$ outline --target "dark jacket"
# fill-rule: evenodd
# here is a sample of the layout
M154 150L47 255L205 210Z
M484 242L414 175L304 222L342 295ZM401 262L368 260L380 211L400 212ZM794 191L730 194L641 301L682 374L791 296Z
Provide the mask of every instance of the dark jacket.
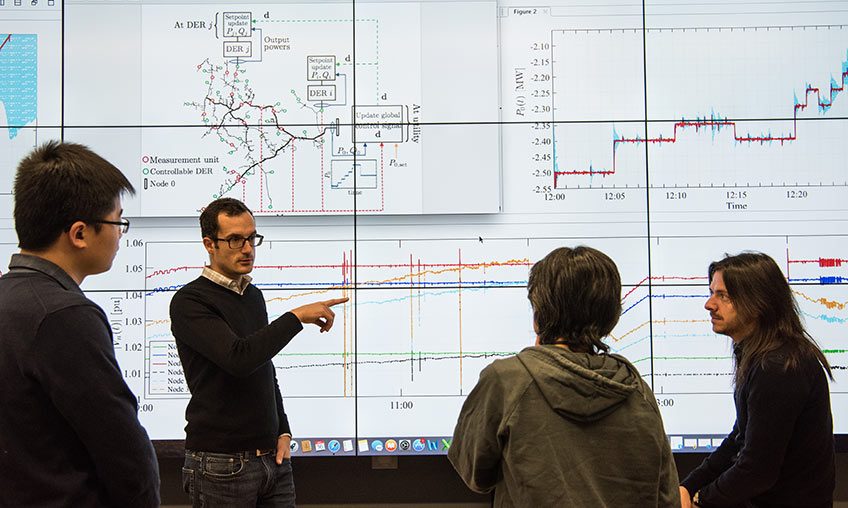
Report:
M679 507L680 501L676 470L655 397L634 366L620 356L577 353L555 346L538 346L525 349L515 357L495 361L481 372L480 379L463 406L447 456L469 488L479 492L495 491L495 506Z
M9 272L0 277L0 436L0 506L19 507L159 507L159 475L156 457L147 434L137 419L137 400L122 378L114 353L111 330L104 312L84 296L75 282L58 266L42 258L17 254L12 257Z
M817 359L811 356L805 357L797 368L785 371L786 349L780 349L766 354L765 363L756 362L734 394L737 420L730 434L708 458L681 483L691 494L700 491L699 504L705 508L747 506L778 507L832 507L835 484L835 458L829 390L825 372Z

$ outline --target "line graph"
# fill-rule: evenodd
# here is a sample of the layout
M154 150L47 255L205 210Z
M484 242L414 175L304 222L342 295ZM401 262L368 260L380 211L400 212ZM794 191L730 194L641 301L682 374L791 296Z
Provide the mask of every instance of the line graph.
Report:
M526 328L529 310L525 294L526 276L534 261L559 242L548 240L501 240L475 249L476 240L454 241L456 252L448 255L444 250L445 241L371 241L359 243L356 267L345 242L321 242L326 262L320 263L311 247L303 252L310 262L256 263L256 285L265 291L270 314L279 315L299 302L328 298L340 292L356 296L352 307L343 309L344 319L358 319L357 337L352 336L352 328L343 327L334 347L324 351L285 351L280 357L309 363L284 365L283 369L330 367L339 367L355 361L359 369L359 391L376 394L386 389L386 379L394 379L409 394L422 387L429 393L450 393L470 383L464 372L447 377L455 380L438 389L415 373L415 363L422 372L435 361L456 361L457 369L466 360L482 359L484 365L494 357L520 349L522 343L514 340L532 333ZM656 348L672 337L711 337L702 308L707 280L703 274L667 274L660 263L653 277L638 276L639 266L629 263L621 266L626 280L622 298L622 321L610 337L613 350L642 358L648 355L650 340ZM788 253L822 248L822 242L801 238L788 240L784 237L775 237L759 243L778 260L786 256L786 269L803 307L815 327L845 323L848 314L846 286L848 263L843 267L839 257L797 258ZM199 265L149 269L147 297L167 301L170 293L196 275ZM691 249L692 240L665 239L654 247L653 258L657 264L670 257L680 259L679 249ZM501 326L488 320L489 308L496 308L506 321L520 324L510 333L504 333ZM394 374L374 374L375 386L365 390L371 369L394 365ZM660 354L655 360L674 362L693 356L672 349L667 355ZM725 358L728 352L709 347L698 357ZM665 269L691 271L693 265L688 258L685 267L676 260ZM510 250L521 255L484 259L494 251ZM498 348L481 339L487 336L507 336ZM834 249L848 250L845 237L830 239ZM148 320L148 331L167 325L167 319ZM168 253L170 262L175 258L174 245L152 246ZM671 375L655 363L655 375ZM282 252L292 253L292 244L283 243ZM437 367L439 383L447 376ZM833 337L833 330L823 330L823 337ZM712 252L705 248L704 267ZM641 242L636 238L632 245L637 248Z
M688 316L688 320L665 321L654 324L654 363L657 373L663 374L654 378L655 391L670 393L730 392L731 352L729 341L712 333L703 305L707 298L705 270L709 262L722 256L711 252L718 243L724 251L737 252L752 247L746 238L658 238L651 249L657 277L664 277L666 273L683 273L685 277L692 277L692 283L680 285L671 280L656 280L654 291L663 296L652 300L652 316ZM833 373L837 380L845 380L845 370L848 360L841 327L847 323L848 309L843 302L848 301L848 287L845 283L846 267L835 261L841 257L836 254L848 251L848 238L842 235L812 236L778 236L757 238L756 248L771 255L782 268L794 293L807 329L826 353L833 368ZM679 253L688 248L689 256L682 260ZM700 268L702 273L691 273Z
M355 349L360 394L434 393L461 394L476 382L477 372L494 357L516 352L516 339L532 332L526 320L518 317L526 314L528 305L524 287L532 260L542 256L558 244L555 240L497 239L481 242L475 238L465 240L359 241L355 267L349 241L302 243L269 240L269 253L261 252L254 270L255 284L265 292L270 315L278 315L302 302L329 298L340 292L354 291L357 323L356 349L351 329L341 328L322 336L321 342L335 345L319 355L286 347L280 358L283 371L309 367L313 370L341 368ZM158 339L168 337L168 318L151 319L151 315L162 315L164 303L175 290L198 275L199 264L172 265L174 261L198 249L192 245L147 243L146 297L148 301L147 336ZM488 318L490 306L506 314L517 312L513 332L504 334L503 325ZM432 363L452 363L453 375L446 375L443 367L427 372ZM503 249L510 249L513 255L490 257ZM532 344L532 339L518 340L517 345ZM273 262L261 261L266 254ZM298 382L297 386L312 385ZM487 335L493 338L481 341Z
M34 34L0 34L0 100L0 104L5 112L5 117L0 125L4 126L10 140L14 139L21 128L34 123L37 119L38 45L38 37Z
M727 183L735 185L792 184L814 182L830 185L846 183L833 163L845 149L834 140L845 138L848 109L842 96L848 76L848 27L841 25L823 27L778 27L659 29L593 31L586 30L552 31L552 154L554 187L562 189L588 185L644 186L646 173L651 187L694 186ZM641 61L641 52L625 47L646 38L645 97L641 102L647 105L647 118L630 108L618 113L610 109L606 98L615 94L610 84L635 86L641 79L639 66L595 65L588 74L572 75L566 71L580 63L581 46L599 44L602 56L622 52ZM813 161L814 174L800 176L800 161ZM813 58L802 49L808 47L827 48ZM591 117L611 119L599 124L582 124ZM676 170L683 165L688 168L686 172ZM748 48L745 52L734 51L739 47Z
M360 435L379 435L388 420L397 423L390 402L415 401L434 411L455 411L485 366L497 359L510 356L533 343L532 312L526 294L527 275L535 261L560 245L590 244L612 255L622 274L622 318L607 340L611 350L630 359L659 396L675 399L675 406L662 408L672 432L688 428L692 420L684 415L704 403L711 410L697 419L700 424L718 425L730 403L732 368L730 340L712 333L704 306L707 296L706 265L726 252L756 247L778 260L789 279L808 328L827 354L839 382L848 376L848 351L844 339L848 316L848 235L652 237L649 260L646 239L637 236L613 238L440 237L389 239L298 240L276 228L263 228L266 240L258 252L253 281L264 292L270 320L301 304L346 295L352 300L336 309L336 326L326 335L307 328L273 359L286 402L297 406L303 426L321 425L330 434L350 431L350 422L313 422L311 416L333 411L346 414L357 408L369 415L357 420ZM170 328L168 308L172 293L198 276L206 256L197 242L149 240L130 257L120 258L120 268L138 258L140 290L125 293L89 285L88 292L120 322L117 352L122 367L135 376L129 380L163 419L165 414L180 418L188 397ZM441 422L427 431L448 436L450 423ZM833 397L842 396L836 384Z
M38 34L0 33L0 168L9 168L9 171L0 171L0 217L6 218L12 216L12 199L13 175L11 168L16 167L18 161L35 145L38 138L35 127L38 123L38 47L39 41Z

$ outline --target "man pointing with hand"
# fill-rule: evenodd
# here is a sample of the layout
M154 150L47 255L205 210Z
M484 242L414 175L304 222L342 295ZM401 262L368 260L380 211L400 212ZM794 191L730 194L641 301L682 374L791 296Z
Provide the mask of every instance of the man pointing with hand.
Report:
M176 293L170 305L172 328L186 379L192 396L186 410L186 457L183 469L183 486L195 507L295 506L295 495L290 453L291 432L271 359L307 324L316 324L322 333L331 329L334 318L332 306L346 302L348 298L332 299L295 308L269 323L263 294L251 282L255 251L264 238L256 232L254 216L242 202L231 198L221 198L210 203L200 216L201 233L210 261L199 278L187 284Z

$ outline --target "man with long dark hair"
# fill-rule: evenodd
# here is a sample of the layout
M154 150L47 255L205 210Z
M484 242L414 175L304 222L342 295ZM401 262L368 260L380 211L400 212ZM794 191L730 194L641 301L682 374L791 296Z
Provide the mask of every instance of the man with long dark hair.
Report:
M621 312L621 284L618 269L609 257L593 248L583 247L556 249L532 267L528 283L528 296L533 309L536 346L523 349L517 356L493 362L481 372L480 379L463 406L447 456L467 485L476 492L494 491L494 506L678 507L677 474L654 394L631 363L619 355L611 354L603 340L618 322Z
M827 378L832 377L827 359L801 324L798 308L786 278L772 258L762 253L747 252L714 262L709 266L710 296L705 305L710 314L713 331L731 337L734 343L735 370L734 378L737 419L731 432L718 449L683 481L680 490L683 508L692 505L706 507L747 506L790 507L832 507L835 476L833 429Z

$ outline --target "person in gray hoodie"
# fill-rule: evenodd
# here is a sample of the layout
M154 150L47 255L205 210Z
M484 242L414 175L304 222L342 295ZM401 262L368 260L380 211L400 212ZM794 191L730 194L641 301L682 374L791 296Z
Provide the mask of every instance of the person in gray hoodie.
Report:
M655 396L634 366L622 356L611 354L602 339L610 333L621 315L621 283L617 267L609 257L593 248L557 248L532 267L528 283L528 294L533 310L537 345L523 349L517 356L495 361L481 372L479 380L462 407L447 457L469 488L482 494L494 490L494 506L680 507L678 476Z

